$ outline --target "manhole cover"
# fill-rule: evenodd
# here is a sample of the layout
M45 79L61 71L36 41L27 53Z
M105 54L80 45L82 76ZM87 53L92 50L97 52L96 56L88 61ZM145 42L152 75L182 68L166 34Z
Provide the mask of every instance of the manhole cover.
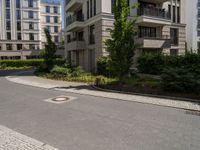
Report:
M61 95L63 96L59 96L52 98L47 99L44 101L56 104L60 104L68 102L77 99L75 97L65 96Z
M58 98L53 98L52 101L60 102L67 101L71 98L67 97L56 97Z

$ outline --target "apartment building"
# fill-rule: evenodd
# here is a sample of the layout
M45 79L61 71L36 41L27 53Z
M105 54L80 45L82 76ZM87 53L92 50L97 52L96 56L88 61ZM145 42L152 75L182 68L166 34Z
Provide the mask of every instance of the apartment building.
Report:
M38 57L40 53L40 49L44 48L45 38L43 32L43 28L45 27L49 28L54 41L58 44L60 42L59 37L61 30L61 6L58 0L51 0L47 5L47 1L35 0L0 0L0 59L26 59ZM49 8L50 12L46 14L45 10L46 6ZM50 22L45 23L46 19L45 18L50 18ZM52 16L56 16L54 21L58 23L52 22Z
M2 59L5 58L15 58L15 59L23 57L24 58L36 54L40 46L40 41L39 20L39 0L0 0L0 55Z
M60 1L44 0L42 0L40 6L40 12L41 30L41 36L42 48L46 47L45 46L46 41L46 37L44 31L44 30L46 27L49 31L52 37L52 39L55 43L55 44L59 46L61 41L60 37L61 31L61 8Z
M78 65L82 66L85 70L94 72L96 68L96 62L98 57L102 56L107 55L105 44L105 40L111 36L108 29L113 27L113 11L112 7L115 0L65 0L65 46L67 57L73 65ZM139 16L137 23L138 32L138 36L137 41L141 46L136 53L136 57L144 53L149 52L162 52L166 54L173 55L180 55L185 53L185 19L183 13L185 9L185 0L128 0L129 7L136 3L140 3L140 7L137 9L132 9L130 13L130 17Z
M191 50L196 53L199 48L200 50L200 0L187 0L186 3L185 15L186 19L186 25L187 23L186 30L186 34L187 48L189 51Z

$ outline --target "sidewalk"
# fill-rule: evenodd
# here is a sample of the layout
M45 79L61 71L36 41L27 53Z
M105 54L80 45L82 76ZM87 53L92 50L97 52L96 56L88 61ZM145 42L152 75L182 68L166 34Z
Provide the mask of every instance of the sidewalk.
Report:
M11 76L6 77L7 80L20 84L26 85L43 88L50 89L58 90L60 91L73 93L100 97L109 98L117 100L129 101L141 103L157 105L161 106L177 108L191 110L200 111L200 104L195 103L169 99L161 98L156 98L152 97L135 95L129 94L116 93L112 92L100 91L94 89L87 84L83 83L70 82L62 81L57 81L46 79L41 78L33 76L30 71L28 72L20 72L17 74L15 74L16 76ZM25 74L27 73L30 75L22 75ZM20 75L21 76L18 76L16 75Z

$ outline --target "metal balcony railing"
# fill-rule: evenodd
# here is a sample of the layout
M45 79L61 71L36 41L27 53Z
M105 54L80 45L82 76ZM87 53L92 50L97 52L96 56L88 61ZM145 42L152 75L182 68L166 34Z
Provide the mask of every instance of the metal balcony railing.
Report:
M73 14L75 15L71 15L66 18L66 26L67 26L77 21L82 22L84 21L84 15L82 14Z
M138 11L138 15L141 16L143 15L153 17L165 19L170 19L171 18L170 13L166 12L164 9L156 8L151 8L141 7L143 8L139 8Z

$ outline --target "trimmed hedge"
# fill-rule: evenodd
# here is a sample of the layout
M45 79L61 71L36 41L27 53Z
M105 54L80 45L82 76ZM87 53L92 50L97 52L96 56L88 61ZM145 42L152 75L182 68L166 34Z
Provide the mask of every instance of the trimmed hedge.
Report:
M168 68L170 67L174 68L173 67L189 69L192 71L194 70L195 71L200 72L200 55L196 54L189 54L178 56L166 56L162 54L145 54L138 58L138 68L139 72L147 74L159 75L162 74L163 70Z
M22 67L26 66L31 67L38 67L42 65L43 65L44 61L43 59L29 59L25 60L0 60L0 64L8 67ZM55 60L54 64L61 65L63 65L65 62L66 61L62 59L59 59Z
M164 89L168 91L174 92L191 93L199 94L200 88L200 74L195 72L188 69L186 69L174 67L175 68L169 68L164 70L162 75L161 76L161 84Z

